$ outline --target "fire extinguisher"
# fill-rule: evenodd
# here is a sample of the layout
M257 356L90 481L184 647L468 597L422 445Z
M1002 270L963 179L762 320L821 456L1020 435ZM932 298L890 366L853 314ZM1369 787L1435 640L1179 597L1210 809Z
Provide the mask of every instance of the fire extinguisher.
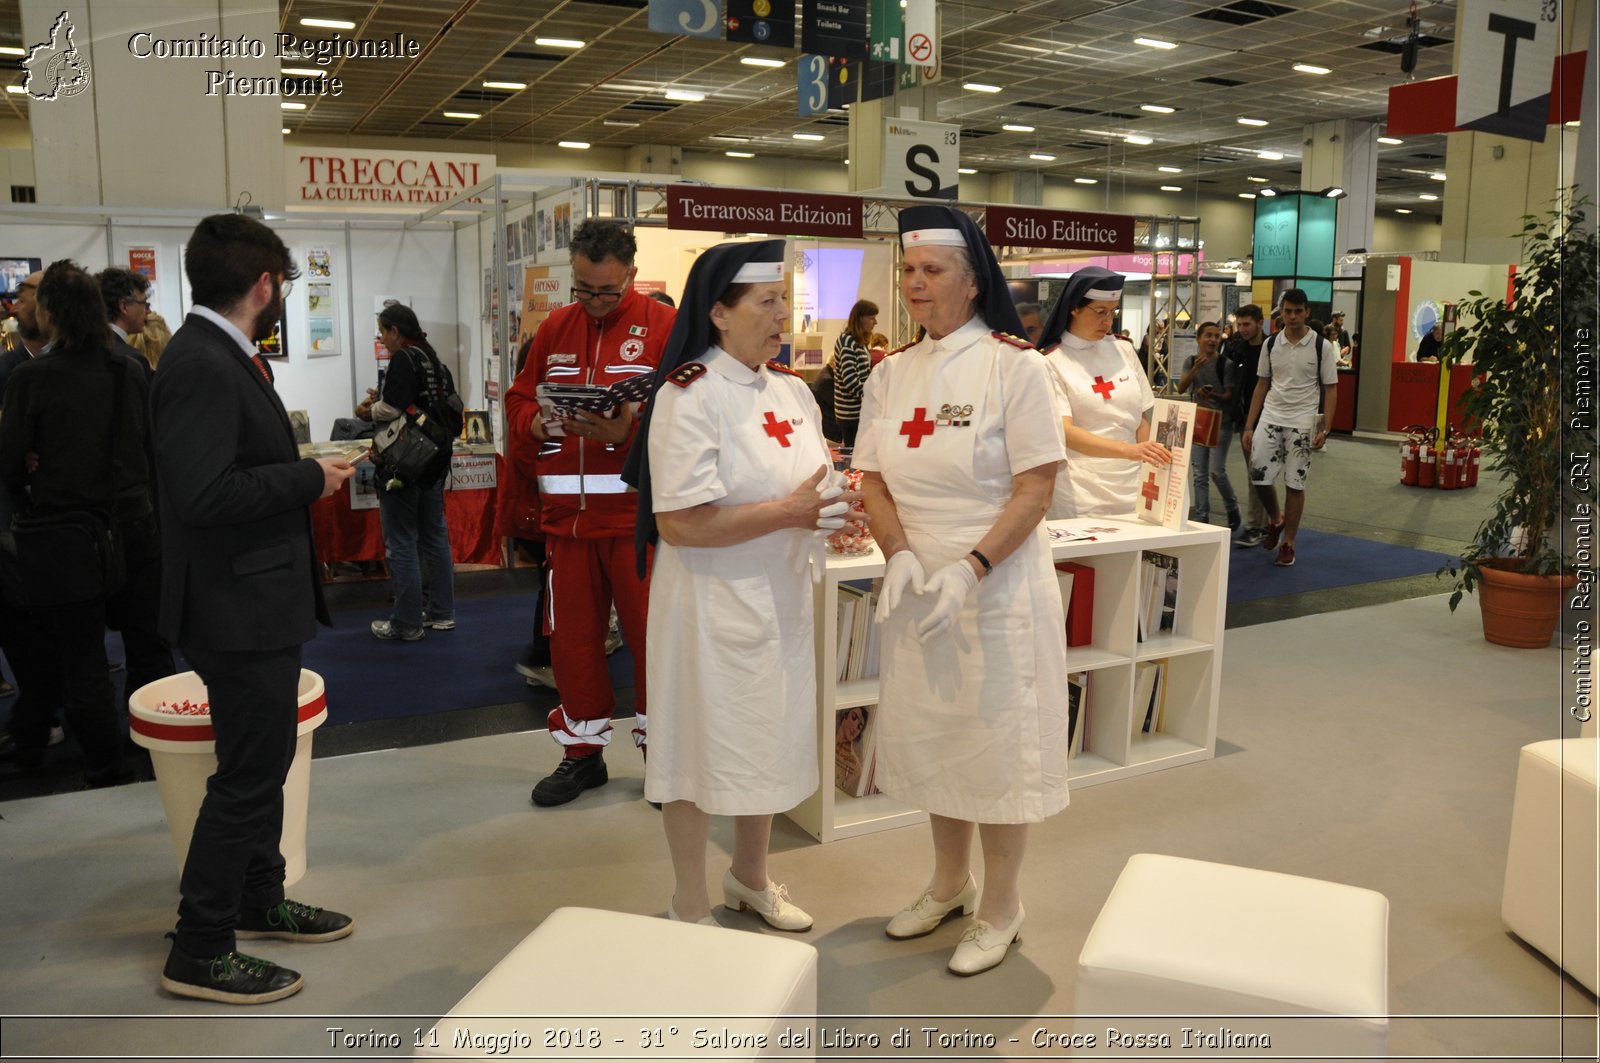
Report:
M1418 425L1408 425L1404 430L1408 437L1400 444L1401 468L1401 484L1408 486L1418 486L1420 474L1420 455L1425 436L1425 429Z
M1481 447L1474 443L1469 447L1469 455L1466 487L1477 487L1482 455Z
M1463 436L1456 439L1458 473L1456 485L1457 489L1464 489L1469 486L1471 463L1471 441Z
M1457 460L1457 450L1453 441L1446 441L1442 449L1438 475L1437 485L1440 489L1451 490L1456 489L1459 477L1459 468Z
M1419 460L1419 473L1418 486L1425 488L1432 488L1435 484L1437 470L1436 466L1438 454L1434 445L1435 429L1429 429L1424 444L1420 449Z

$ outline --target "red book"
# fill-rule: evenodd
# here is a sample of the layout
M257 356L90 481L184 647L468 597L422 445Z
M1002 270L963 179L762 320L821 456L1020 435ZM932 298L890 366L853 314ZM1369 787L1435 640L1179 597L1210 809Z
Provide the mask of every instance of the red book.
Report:
M1073 574L1071 596L1066 615L1067 645L1073 647L1088 645L1092 642L1094 583L1095 569L1091 566L1069 561L1056 563L1057 570Z

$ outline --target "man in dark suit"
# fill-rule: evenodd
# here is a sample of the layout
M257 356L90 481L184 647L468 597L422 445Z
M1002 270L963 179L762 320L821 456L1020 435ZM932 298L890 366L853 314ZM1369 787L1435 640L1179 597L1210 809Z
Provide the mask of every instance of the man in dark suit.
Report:
M263 1003L289 996L304 985L296 971L237 953L237 938L272 938L301 942L334 940L354 930L347 916L284 899L280 846L284 782L295 749L302 645L328 620L313 549L309 505L339 489L355 468L342 458L299 459L287 415L254 344L270 334L281 315L284 291L297 275L289 250L270 227L230 213L202 219L187 243L185 265L195 306L164 352L151 392L164 552L160 633L179 648L207 686L219 769L209 780L184 866L177 929L160 984L176 995L240 1004Z
M114 338L113 346L116 351L142 364L148 374L153 374L153 368L140 352L127 341L130 335L142 331L151 308L149 297L149 280L142 275L119 267L109 267L97 275Z

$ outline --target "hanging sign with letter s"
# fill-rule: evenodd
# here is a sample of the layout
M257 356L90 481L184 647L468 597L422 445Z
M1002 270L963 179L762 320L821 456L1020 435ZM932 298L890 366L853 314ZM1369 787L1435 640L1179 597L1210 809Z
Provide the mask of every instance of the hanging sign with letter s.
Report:
M884 119L883 173L882 185L888 195L953 200L957 197L960 142L960 126L954 125L889 117Z

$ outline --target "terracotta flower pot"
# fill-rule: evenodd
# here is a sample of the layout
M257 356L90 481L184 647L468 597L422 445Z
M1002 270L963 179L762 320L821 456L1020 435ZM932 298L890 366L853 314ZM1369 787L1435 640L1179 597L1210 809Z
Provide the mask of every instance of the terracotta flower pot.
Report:
M1481 581L1477 590L1485 639L1493 643L1518 648L1540 648L1548 645L1561 615L1566 592L1577 583L1575 574L1545 576L1528 575L1516 570L1521 563L1514 559L1487 559L1479 563Z

